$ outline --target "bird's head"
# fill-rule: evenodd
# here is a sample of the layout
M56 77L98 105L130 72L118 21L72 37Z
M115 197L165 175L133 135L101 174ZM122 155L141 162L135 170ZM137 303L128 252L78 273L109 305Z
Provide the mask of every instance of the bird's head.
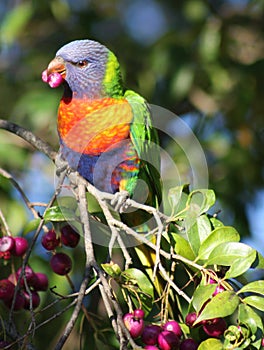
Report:
M115 55L103 45L95 41L89 40L77 40L67 44L58 50L54 59L49 63L48 67L42 74L42 79L52 87L56 87L62 84L64 85L66 95L73 95L80 98L85 97L91 99L96 99L106 97L116 97L121 96L123 92L119 64Z

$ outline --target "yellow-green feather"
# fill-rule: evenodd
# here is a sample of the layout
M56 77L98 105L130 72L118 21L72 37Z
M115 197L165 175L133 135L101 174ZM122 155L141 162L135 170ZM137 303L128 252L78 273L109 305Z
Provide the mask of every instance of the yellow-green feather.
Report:
M123 91L122 82L119 63L115 55L110 51L109 51L107 64L106 65L103 81L102 82L106 95L109 96L116 98L122 98L123 96Z

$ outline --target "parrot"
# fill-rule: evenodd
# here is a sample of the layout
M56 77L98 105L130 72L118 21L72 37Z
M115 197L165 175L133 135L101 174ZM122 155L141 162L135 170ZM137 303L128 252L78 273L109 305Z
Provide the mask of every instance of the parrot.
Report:
M152 206L157 208L161 202L162 190L160 175L160 156L158 150L159 141L157 131L153 126L150 107L144 98L136 92L125 88L121 75L120 65L114 53L101 43L93 40L84 39L70 42L61 47L42 74L42 80L53 88L63 85L64 90L59 104L57 126L60 145L60 154L73 169L99 190L110 193L121 195L125 193L127 197L139 199ZM132 212L128 221L134 225L143 220L145 212L141 211ZM145 256L150 255L145 248ZM148 263L153 266L153 261ZM142 180L145 185L142 188ZM146 260L153 260L153 257Z

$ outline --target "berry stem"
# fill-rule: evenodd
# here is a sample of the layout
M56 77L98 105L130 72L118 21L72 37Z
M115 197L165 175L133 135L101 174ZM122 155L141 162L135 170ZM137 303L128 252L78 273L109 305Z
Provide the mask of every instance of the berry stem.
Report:
M7 235L11 237L12 237L12 235L11 230L10 230L6 220L5 219L5 218L2 211L1 210L0 208L0 218L3 224Z
M70 274L66 274L65 276L73 292L76 292L75 287L72 280L69 275Z

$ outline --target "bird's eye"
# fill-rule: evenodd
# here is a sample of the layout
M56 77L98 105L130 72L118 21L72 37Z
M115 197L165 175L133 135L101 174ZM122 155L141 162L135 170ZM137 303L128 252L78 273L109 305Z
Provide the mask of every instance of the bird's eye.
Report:
M88 61L86 60L81 60L75 63L74 64L78 67L83 68L87 66L88 65Z

